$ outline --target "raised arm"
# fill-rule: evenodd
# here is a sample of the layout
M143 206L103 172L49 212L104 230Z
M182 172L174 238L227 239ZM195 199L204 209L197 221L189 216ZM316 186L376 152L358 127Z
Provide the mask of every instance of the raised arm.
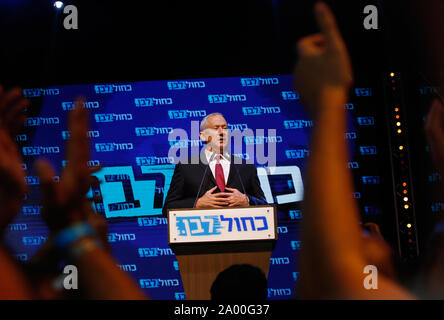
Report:
M314 122L306 182L304 208L304 218L302 222L302 250L300 260L301 277L299 291L300 298L389 299L402 299L412 297L396 284L379 275L378 290L366 290L362 284L366 274L362 273L367 263L363 250L361 231L357 205L352 197L353 187L351 172L345 167L348 160L347 145L343 135L346 130L346 116L343 105L347 102L348 91L352 83L352 71L347 51L331 11L324 3L316 3L315 14L321 33L306 37L299 41L298 46L300 58L295 70L295 87L300 92L303 104L314 118Z
M67 145L67 158L68 162L62 174L59 185L53 179L55 173L50 163L41 159L36 166L43 190L43 208L42 215L50 229L51 237L58 250L62 252L67 260L78 268L79 282L79 288L86 299L143 299L147 298L131 277L119 269L116 261L107 249L102 237L90 224L89 216L95 214L86 198L86 194L92 183L90 174L91 170L86 166L89 159L89 142L87 137L88 125L87 111L82 106L82 101L78 101L70 116L69 123L69 130L73 133Z
M24 196L26 191L25 176L20 155L14 140L18 130L23 123L24 115L23 110L28 106L29 101L23 97L21 89L16 88L4 93L3 89L0 85L0 204L0 235L3 235L5 229L17 213L20 208ZM9 253L7 249L0 244L0 299L27 299L32 298L31 289L24 273L15 260Z

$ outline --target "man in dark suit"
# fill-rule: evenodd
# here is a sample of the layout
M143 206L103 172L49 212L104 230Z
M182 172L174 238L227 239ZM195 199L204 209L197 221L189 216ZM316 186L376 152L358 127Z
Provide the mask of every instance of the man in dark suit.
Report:
M202 120L200 128L200 137L206 144L205 150L200 154L179 162L176 166L163 209L163 214L166 215L167 209L180 208L208 208L241 207L252 205L263 205L267 204L265 197L260 185L255 165L247 163L241 159L233 156L226 151L229 139L226 120L221 113L211 113Z

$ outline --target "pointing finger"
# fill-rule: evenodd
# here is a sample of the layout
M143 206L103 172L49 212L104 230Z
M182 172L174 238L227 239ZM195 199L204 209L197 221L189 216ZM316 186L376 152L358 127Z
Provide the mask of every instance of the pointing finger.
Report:
M318 25L322 33L325 37L326 43L327 41L328 48L337 49L343 47L343 41L336 23L336 20L332 12L328 6L323 2L319 2L315 4L315 14Z

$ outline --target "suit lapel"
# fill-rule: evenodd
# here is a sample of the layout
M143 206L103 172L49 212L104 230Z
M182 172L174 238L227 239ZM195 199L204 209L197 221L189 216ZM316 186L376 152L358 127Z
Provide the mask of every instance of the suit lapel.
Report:
M234 178L235 172L234 172L235 170L233 161L230 161L230 167L229 167L230 169L228 177L228 181L226 182L226 186L228 186L228 188L230 184Z
M228 178L226 185L231 188L236 188L240 190L238 191L241 191L240 187L241 189L242 184L238 175L240 175L242 170L243 166L245 163L243 159L235 158L231 153L230 155L230 170Z
M199 165L202 170L202 174L203 173L207 170L207 175L214 184L215 186L216 184L216 182L214 177L212 173L210 168L209 167L209 164L203 163L200 159L199 161ZM209 168L208 169L207 169L205 168Z

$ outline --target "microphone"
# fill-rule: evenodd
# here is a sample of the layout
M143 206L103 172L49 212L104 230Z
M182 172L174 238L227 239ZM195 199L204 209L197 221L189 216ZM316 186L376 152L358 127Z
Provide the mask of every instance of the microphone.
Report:
M195 207L200 194L201 189L204 181L206 177L208 168L209 168L209 163L213 160L216 155L216 154L214 151L210 158L206 167L198 190L197 195L195 199L193 207Z

